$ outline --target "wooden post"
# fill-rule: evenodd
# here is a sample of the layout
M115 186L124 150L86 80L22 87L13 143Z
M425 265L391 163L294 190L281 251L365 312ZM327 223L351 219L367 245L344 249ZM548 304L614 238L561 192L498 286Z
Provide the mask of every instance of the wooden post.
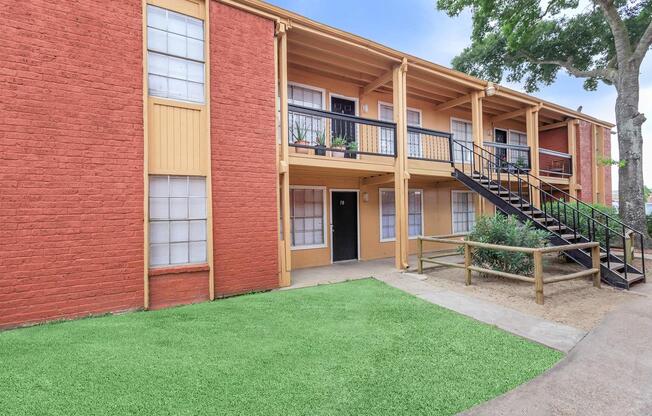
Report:
M281 159L279 162L279 171L281 175L281 182L280 186L281 196L281 207L283 238L282 244L284 257L282 262L284 266L279 277L279 283L282 287L291 285L291 260L290 209L289 150L288 137L289 133L288 118L288 86L287 63L287 40L286 25L283 23L278 23L277 27L278 47L278 74L279 80L278 84L280 104Z
M394 120L396 124L396 144L397 154L395 160L394 187L395 191L395 264L397 269L404 269L408 267L408 246L409 242L408 235L408 188L407 153L406 149L407 141L407 117L406 84L407 59L403 59L402 64L394 67L393 72L393 90Z
M471 248L466 242L464 245L465 273L465 283L467 286L472 284L472 271L470 270L472 255Z
M569 189L570 195L577 198L577 181L579 172L577 171L578 162L576 132L576 125L578 124L578 120L574 119L567 122L567 129L568 151L572 158L571 161L571 166L572 174L570 178Z
M541 251L536 251L533 253L534 267L534 277L535 289L536 303L540 305L544 305L543 280L543 264L542 255Z
M527 143L530 148L530 157L531 161L530 172L535 176L539 177L539 145L538 122L538 106L528 107L526 111L526 125ZM533 189L532 201L536 207L540 207L540 193L536 190ZM539 185L536 181L535 185Z
M597 269L597 271L593 277L593 283L594 287L601 288L601 274L600 269L601 265L600 258L600 246L596 246L591 248L592 264L592 268Z
M483 148L483 110L482 99L484 96L484 91L473 91L471 93L472 133L473 143L478 147ZM481 215L486 212L485 199L483 198L477 198L475 206L476 210L476 215ZM480 158L475 158L476 166L481 166L484 161Z
M421 274L423 273L423 241L421 237L418 237L418 273Z

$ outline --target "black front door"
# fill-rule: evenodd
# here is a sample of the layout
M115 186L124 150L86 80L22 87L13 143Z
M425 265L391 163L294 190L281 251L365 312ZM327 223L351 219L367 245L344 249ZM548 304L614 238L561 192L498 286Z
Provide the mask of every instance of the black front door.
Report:
M334 119L332 123L332 138L343 138L347 143L356 142L356 127L354 122ZM355 101L336 97L331 97L331 112L355 116ZM356 158L355 154L345 153L345 157L352 158Z
M333 261L338 261L358 259L358 243L357 192L338 192L336 191L332 193L332 239Z

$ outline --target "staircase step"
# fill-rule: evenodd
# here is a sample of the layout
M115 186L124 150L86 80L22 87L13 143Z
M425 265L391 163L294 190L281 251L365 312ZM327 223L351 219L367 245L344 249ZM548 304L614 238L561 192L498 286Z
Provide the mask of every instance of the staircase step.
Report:
M568 229L568 227L564 225L552 225L546 227L548 230L557 232L563 230Z
M574 234L562 234L561 237L566 240L569 241L573 241L581 238L581 235L579 234L577 234L577 239Z
M627 280L630 284L644 279L645 277L643 274L629 271L627 275L626 279L625 278L624 273L620 273L625 280Z

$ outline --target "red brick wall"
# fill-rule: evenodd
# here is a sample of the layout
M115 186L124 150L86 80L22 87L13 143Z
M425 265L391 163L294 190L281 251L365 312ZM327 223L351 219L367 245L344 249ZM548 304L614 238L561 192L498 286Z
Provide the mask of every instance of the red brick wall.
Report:
M168 273L162 274L150 273L150 309L160 309L172 306L202 302L209 299L208 284L209 273L207 268L188 266L179 268L177 273Z
M210 42L211 72L212 195L213 201L215 286L217 296L278 287L278 217L276 195L278 177L276 169L275 132L274 27L271 21L211 0L210 5L211 37Z
M559 152L568 153L568 131L566 127L562 127L560 128L543 131L539 133L539 138L540 148L544 148L550 150L558 151Z
M605 188L604 192L605 196L605 205L611 206L612 202L612 166L605 166L604 169L605 181L604 179ZM611 130L604 127L604 157L610 159L611 157Z
M584 121L580 121L576 134L578 162L577 160L578 178L578 182L583 189L578 193L581 200L588 203L592 203L592 178L594 159L593 161L592 142L592 125L589 123Z
M110 2L80 0L75 2L55 1L2 2L0 17L3 41L0 45L0 223L0 327L142 307L143 289L143 200L142 37L141 0Z

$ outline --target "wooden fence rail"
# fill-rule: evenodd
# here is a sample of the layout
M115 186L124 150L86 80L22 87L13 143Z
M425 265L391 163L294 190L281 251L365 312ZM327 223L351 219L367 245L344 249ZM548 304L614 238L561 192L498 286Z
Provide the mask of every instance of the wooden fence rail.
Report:
M468 234L449 234L438 236L419 236L418 241L418 272L422 275L425 262L437 266L454 267L464 269L466 286L472 284L472 272L483 273L526 282L534 284L536 304L544 304L544 285L593 275L593 286L600 288L600 248L598 242L591 242L540 248L535 248L508 246L469 241L463 238ZM534 276L525 276L476 266L472 265L473 250L477 248L513 252L527 253L533 255L534 267ZM543 254L557 253L580 249L590 249L592 258L592 268L569 274L543 278ZM445 257L449 257L453 254L450 250L446 252L440 252L426 256L423 249L424 242L428 242L463 247L464 255L464 263L455 263L439 259Z

